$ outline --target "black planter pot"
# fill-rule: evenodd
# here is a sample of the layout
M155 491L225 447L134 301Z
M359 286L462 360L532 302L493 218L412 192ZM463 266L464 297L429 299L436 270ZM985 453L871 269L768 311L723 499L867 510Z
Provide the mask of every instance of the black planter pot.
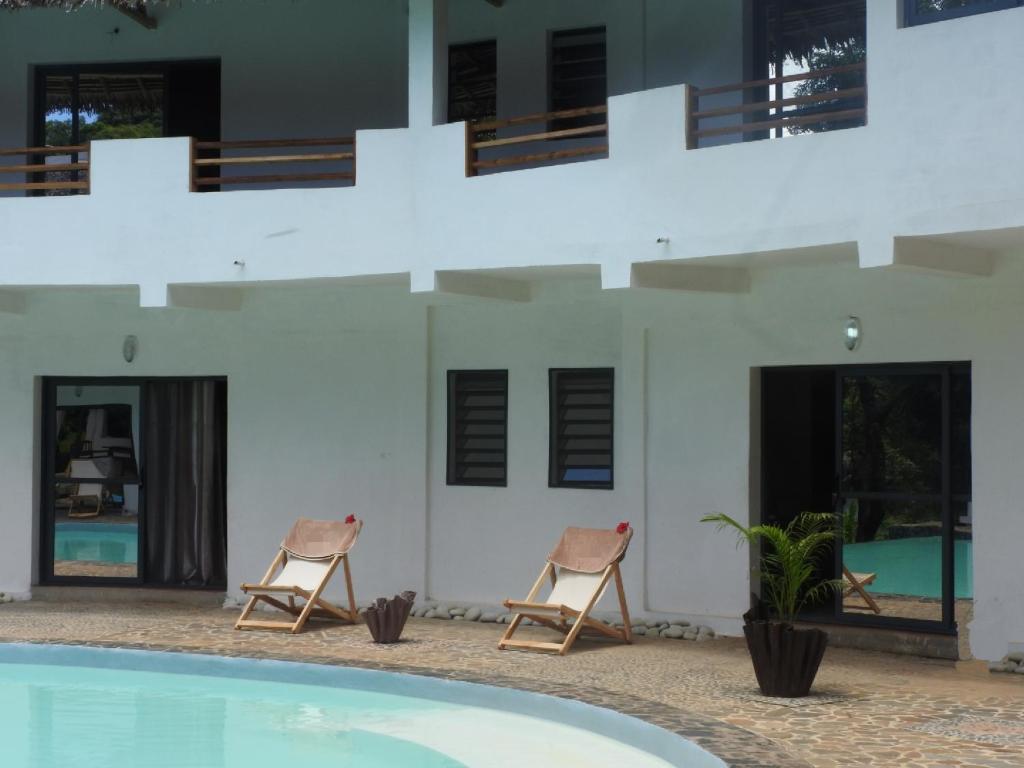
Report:
M793 698L806 696L809 692L823 657L828 641L828 635L820 629L796 629L790 624L774 621L757 620L746 622L744 632L761 693L767 696Z
M407 591L390 599L378 598L375 603L365 611L364 616L366 624L375 643L394 643L398 641L411 610L415 599L415 592Z

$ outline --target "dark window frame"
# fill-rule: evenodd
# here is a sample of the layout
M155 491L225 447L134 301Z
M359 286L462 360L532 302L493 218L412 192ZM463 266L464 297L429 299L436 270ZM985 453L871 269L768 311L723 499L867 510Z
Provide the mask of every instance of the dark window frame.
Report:
M981 2L963 7L924 12L918 10L916 0L904 0L904 25L909 27L917 26L960 18L1024 6L1024 0L993 0L989 2Z
M141 409L142 391L147 383L159 381L217 381L228 385L230 379L225 375L170 376L47 376L42 378L42 394L41 411L35 427L42 432L39 442L40 484L38 519L39 527L36 538L38 548L37 571L39 583L44 586L123 587L134 588L152 586L146 581L144 547L146 533L145 446L145 419ZM140 473L137 555L136 577L61 576L54 573L55 540L55 481L58 477L55 463L56 433L51 427L57 403L57 388L62 387L79 386L113 386L138 387L140 391L140 407L137 462ZM196 587L174 586L160 586L161 589L207 592L225 591L223 585Z
M79 77L83 74L97 74L140 73L161 75L164 80L162 99L162 137L169 137L168 119L171 103L171 95L168 85L171 73L191 67L216 67L218 78L222 77L222 61L220 57L201 57L196 58L89 63L82 62L35 64L31 69L33 99L31 106L31 146L40 147L45 146L46 126L46 79L52 76L67 76L72 78L73 96L71 138L72 146L80 143ZM42 181L45 174L36 174L29 181ZM213 174L218 170L214 167L208 170L203 168L203 173ZM71 162L79 162L79 153L73 153ZM218 95L223 108L223 95L218 85ZM209 138L219 140L223 125L218 127L218 136ZM73 171L74 179L78 181L80 172ZM214 191L220 187L211 187L203 191ZM37 155L33 162L43 162Z
M606 490L614 490L615 466L615 367L586 367L582 368L549 368L549 457L548 484L549 488L560 488ZM560 458L561 452L559 445L562 424L559 414L559 381L564 374L584 374L608 376L609 414L607 438L609 442L608 457L608 467L609 479L605 481L567 481L563 479L565 467Z
M485 46L490 46L494 48L495 67L494 72L494 87L495 93L493 114L473 116L467 122L472 124L497 118L498 99L497 95L498 85L498 76L497 59L498 47L496 38L488 38L484 39L449 44L448 49L448 73L446 103L446 121L450 123L465 118L452 116L453 99L452 58L457 51L478 48Z
M923 632L941 635L956 635L954 570L955 562L953 529L955 521L952 504L973 499L973 488L964 488L957 492L952 488L952 411L955 406L951 397L952 377L965 375L973 385L973 365L968 361L952 360L914 363L842 364L765 366L758 369L761 422L759 429L760 452L763 457L769 449L764 425L769 406L764 378L779 372L818 372L831 374L834 378L835 397L833 418L838 430L841 424L841 394L843 377L921 375L936 375L942 378L943 401L942 426L943 486L938 494L915 494L851 492L841 486L841 473L836 474L833 485L833 505L837 510L845 498L865 498L869 496L894 500L922 499L935 501L942 506L943 541L942 546L942 617L937 620L843 612L841 592L834 594L831 613L808 616L806 620L829 624ZM768 497L769 482L767 462L762 460L759 471L760 507L757 516L759 522L770 522L764 499ZM841 466L841 429L834 437L834 467ZM842 566L841 548L835 548L834 571L839 574Z
M771 78L773 67L776 76L784 74L786 58L783 47L778 44L784 40L786 32L783 20L788 4L793 0L755 0L751 4L747 16L752 39L746 49L751 57L746 66L750 80L762 80ZM745 92L744 101L749 103L781 100L786 97L784 83L758 87ZM770 130L745 133L742 141L757 141L772 137L781 138L786 134L782 126ZM743 119L748 122L760 122L774 119L776 113L771 110L747 113ZM866 38L867 34L867 5L865 0L864 14L865 62L867 58ZM866 85L866 72L861 75L860 82L850 85ZM827 121L828 113L824 112L823 122ZM776 56L772 57L773 40Z
M559 106L555 105L556 65L555 58L556 40L560 37L581 36L600 33L603 37L604 55L604 95L601 104L607 104L609 94L608 83L608 47L607 24L551 30L548 34L547 51L547 111L551 112L600 105L596 104L581 104L571 107ZM548 122L548 131L581 127L599 124L605 121L605 116L599 114L570 118L559 118Z
M485 487L508 487L508 417L509 402L508 369L458 369L447 371L447 417L446 484L450 486ZM504 399L502 429L502 478L474 478L468 479L460 476L459 449L457 445L459 434L456 400L458 395L459 379L465 377L492 377L495 381L500 380L504 387Z

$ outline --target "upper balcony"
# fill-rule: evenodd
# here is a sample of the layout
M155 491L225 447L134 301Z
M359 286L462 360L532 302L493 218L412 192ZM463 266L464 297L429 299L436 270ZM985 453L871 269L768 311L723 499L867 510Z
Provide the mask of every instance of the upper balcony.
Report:
M134 3L74 11L31 7L0 15L0 250L3 285L139 284L144 304L166 304L169 285L380 275L410 276L413 290L435 290L445 273L561 266L599 268L607 288L651 283L649 263L689 264L706 285L744 285L742 270L778 259L857 258L865 265L926 265L913 237L943 244L941 264L956 266L1023 238L1024 156L1012 131L1024 107L1004 97L1024 85L1020 40L1024 35L1024 10L1002 0L948 4L903 0L782 0L632 4L529 0L300 0L254 4L222 0L209 3ZM1001 10L967 17L970 5Z

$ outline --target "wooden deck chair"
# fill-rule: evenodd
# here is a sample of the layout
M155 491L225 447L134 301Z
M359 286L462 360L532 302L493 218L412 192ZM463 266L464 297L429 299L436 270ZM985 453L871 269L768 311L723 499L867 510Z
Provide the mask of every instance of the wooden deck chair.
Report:
M877 573L852 573L844 564L843 569L843 599L855 593L864 600L865 606L853 605L847 607L870 610L877 614L881 614L881 609L871 595L867 592L866 587L871 585L877 578Z
M68 510L67 514L69 518L95 517L101 514L104 505L105 489L103 482L75 482L72 491L65 498ZM70 461L66 472L69 477L79 479L84 478L101 480L107 477L95 462L88 458L77 458Z
M585 632L610 637L626 643L632 643L631 625L619 565L624 556L633 531L626 525L621 531L570 527L566 529L556 547L549 555L546 564L525 600L507 600L503 603L515 614L499 645L499 649L514 648L536 651L554 652L564 656L580 634ZM591 617L590 613L603 595L611 579L615 581L624 628L618 629ZM542 642L511 639L525 618L565 634L563 642ZM552 583L552 589L545 602L538 601L538 596L548 578Z
M347 521L322 521L299 518L283 541L277 555L259 584L242 583L241 590L250 596L234 629L286 630L294 634L300 632L309 618L325 618L357 623L358 618L349 566L348 554L358 538L363 522L350 517ZM322 594L339 565L343 567L349 607L341 608L323 598ZM291 621L251 619L250 615L261 601L295 617ZM300 598L305 602L298 606L295 598Z

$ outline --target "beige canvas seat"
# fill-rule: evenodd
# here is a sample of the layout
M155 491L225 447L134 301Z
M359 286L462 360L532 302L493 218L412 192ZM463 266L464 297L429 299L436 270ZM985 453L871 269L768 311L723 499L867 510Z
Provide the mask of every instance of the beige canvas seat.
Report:
M877 614L881 614L881 609L871 595L867 592L866 587L871 585L877 578L877 573L852 573L844 564L843 569L843 598L849 597L855 593L864 601L864 606L853 604L848 605L844 603L844 608L858 608L872 611Z
M99 515L103 509L105 496L105 488L103 482L77 482L70 485L70 492L61 500L68 509L68 517L94 517ZM70 460L66 473L68 477L79 479L91 479L104 480L107 476L104 471L90 458L78 458Z
M499 645L499 649L516 648L527 650L553 652L563 655L570 649L579 635L585 633L609 637L628 643L632 642L630 622L619 565L625 555L632 533L628 526L621 531L570 527L566 529L525 600L506 600L504 604L515 614ZM614 578L624 627L620 630L591 617L591 612ZM566 635L561 642L543 642L512 639L524 618L558 631ZM551 592L543 602L537 599L548 578L552 584Z
M262 580L257 584L242 583L241 589L250 596L234 628L284 630L298 634L310 617L333 619L356 623L358 619L348 559L349 552L355 544L362 526L362 521L323 521L299 518L282 543L278 553ZM342 608L323 598L322 593L340 565L343 569L347 590L348 608ZM295 617L291 621L252 619L251 615L261 601ZM301 605L296 603L297 597L303 601Z

